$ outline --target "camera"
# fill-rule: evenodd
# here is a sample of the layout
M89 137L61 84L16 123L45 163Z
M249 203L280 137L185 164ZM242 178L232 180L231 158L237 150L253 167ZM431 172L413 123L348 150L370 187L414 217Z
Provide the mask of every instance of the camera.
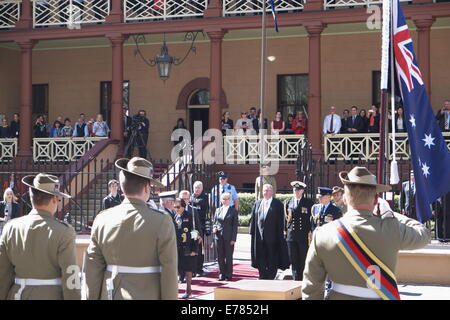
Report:
M244 121L243 120L242 125L246 125L247 123L248 122Z
M141 123L144 122L145 119L143 115L138 114L132 117L132 122L130 126L131 130L139 130L141 127Z

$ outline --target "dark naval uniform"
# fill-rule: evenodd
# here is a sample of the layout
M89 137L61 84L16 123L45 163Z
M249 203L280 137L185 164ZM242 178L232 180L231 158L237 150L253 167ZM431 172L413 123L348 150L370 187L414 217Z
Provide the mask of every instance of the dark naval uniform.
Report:
M321 204L316 204L312 207L311 211L312 217L311 215L312 229L314 230L318 227L320 227L325 224L332 221L336 220L342 217L342 214L340 209L332 203L330 202L328 206L326 208Z
M195 260L195 256L190 256L191 252L198 252L198 246L196 240L192 239L191 232L194 230L193 225L193 217L191 213L184 211L182 215L175 214L173 217L176 233L177 238L178 256L178 268L179 274L183 274L185 272L192 272L194 269Z
M299 280L300 282L303 278L303 271L305 264L306 257L308 249L308 237L312 229L311 222L311 208L313 205L313 201L304 197L298 200L294 197L284 202L286 223L286 238L290 260L292 265L292 272L294 280Z

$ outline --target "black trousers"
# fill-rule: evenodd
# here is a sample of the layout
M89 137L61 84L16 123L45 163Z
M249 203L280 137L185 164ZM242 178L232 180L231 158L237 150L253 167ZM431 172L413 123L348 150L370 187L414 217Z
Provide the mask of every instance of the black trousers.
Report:
M199 274L203 272L204 255L202 254L203 248L203 241L200 245L199 243L199 251L197 256L196 257L196 264L194 270L195 273Z
M233 259L234 245L230 245L230 241L225 240L221 234L217 234L217 245L218 259L220 274L225 277L232 278L233 270Z
M303 280L303 274L308 248L308 241L307 239L304 241L287 241L288 250L289 256L292 266L292 272L294 280L300 281Z
M276 276L277 272L277 263L279 255L279 249L277 245L272 243L268 243L264 241L259 241L257 244L257 252L259 256L258 260L258 264L259 278L260 279L274 280Z

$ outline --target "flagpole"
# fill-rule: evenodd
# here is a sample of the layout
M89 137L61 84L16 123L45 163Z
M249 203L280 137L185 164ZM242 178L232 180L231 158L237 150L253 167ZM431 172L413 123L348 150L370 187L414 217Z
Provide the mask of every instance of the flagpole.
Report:
M391 110L392 142L392 159L390 167L390 184L396 184L400 181L399 176L397 163L396 158L396 140L395 117L395 75L394 66L395 62L394 51L394 26L393 22L394 20L392 3L391 1L390 11L391 11L390 18L391 16L390 31L390 72L391 94Z
M261 193L263 185L262 168L262 163L264 159L264 138L263 134L264 124L264 116L265 94L265 90L266 68L266 0L264 0L263 3L262 13L261 34L261 66L260 73L261 71L260 88L260 110L259 127L260 157L259 166L260 188Z
M388 88L389 51L390 31L390 16L391 0L383 0L383 16L382 39L382 48L381 71L381 81L380 85L381 91L380 112L379 129L380 127L379 140L379 150L377 168L377 179L379 184L384 184L385 180L385 171L386 161L385 157L386 135L386 104Z

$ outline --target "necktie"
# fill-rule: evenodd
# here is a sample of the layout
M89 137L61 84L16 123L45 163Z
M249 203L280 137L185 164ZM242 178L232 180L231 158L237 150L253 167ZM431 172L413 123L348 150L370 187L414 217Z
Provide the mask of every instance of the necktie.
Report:
M333 113L331 119L330 130L328 131L333 132L334 127L333 123L333 119L334 115Z
M446 118L445 129L448 129L446 130L450 129L450 113L447 112L446 114Z
M325 205L322 205L322 209L321 210L320 215L323 216L325 212Z
M354 126L356 116L352 116L352 123Z
M415 194L416 189L415 191L415 185L413 182L412 187L413 192L414 196Z

